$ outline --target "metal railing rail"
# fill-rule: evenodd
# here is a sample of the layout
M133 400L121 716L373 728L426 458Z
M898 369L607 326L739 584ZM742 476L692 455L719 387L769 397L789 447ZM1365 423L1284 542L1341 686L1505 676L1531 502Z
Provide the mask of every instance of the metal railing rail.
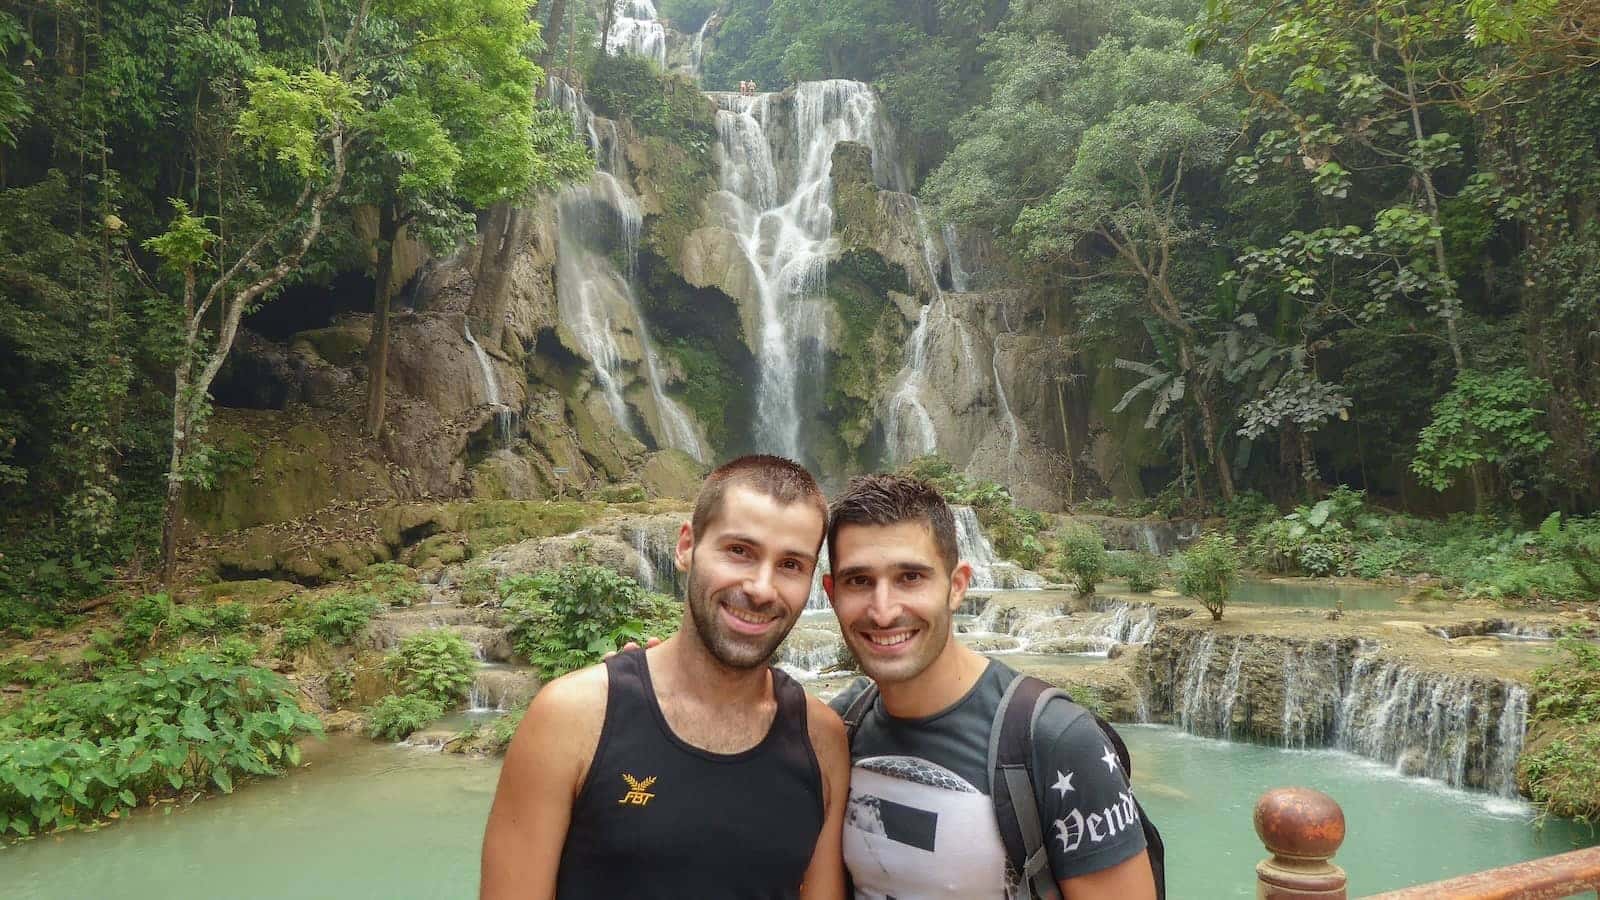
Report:
M1346 835L1343 811L1330 796L1308 788L1278 788L1264 794L1257 803L1254 815L1255 829L1271 856L1257 865L1257 900L1347 900L1347 875L1332 859ZM1593 847L1371 896L1368 900L1544 900L1590 894L1600 897L1600 847Z

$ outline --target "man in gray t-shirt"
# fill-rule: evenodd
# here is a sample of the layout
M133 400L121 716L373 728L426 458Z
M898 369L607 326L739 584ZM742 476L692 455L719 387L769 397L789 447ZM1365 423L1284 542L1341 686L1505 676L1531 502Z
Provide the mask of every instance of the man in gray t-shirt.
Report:
M988 744L992 722L1015 671L972 651L954 639L953 619L972 573L957 557L953 517L938 492L918 480L877 474L854 480L830 509L829 552L833 571L823 579L845 638L865 673L875 680L880 694L862 719L851 745L852 779L843 840L845 860L858 898L1025 898L1030 896L1008 864L989 791ZM1114 750L1094 719L1066 701L1052 701L1044 708L1034 730L1032 769L1052 876L1066 899L1154 900L1155 889L1136 803ZM832 702L836 712L845 710L864 685L853 686Z

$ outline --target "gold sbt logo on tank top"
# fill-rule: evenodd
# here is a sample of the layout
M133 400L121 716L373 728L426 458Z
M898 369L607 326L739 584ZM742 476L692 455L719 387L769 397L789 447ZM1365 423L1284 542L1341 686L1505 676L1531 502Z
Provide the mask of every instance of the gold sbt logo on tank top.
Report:
M657 780L657 776L651 776L641 780L635 778L630 774L623 773L622 777L629 786L629 790L618 803L645 806L655 795L647 791Z

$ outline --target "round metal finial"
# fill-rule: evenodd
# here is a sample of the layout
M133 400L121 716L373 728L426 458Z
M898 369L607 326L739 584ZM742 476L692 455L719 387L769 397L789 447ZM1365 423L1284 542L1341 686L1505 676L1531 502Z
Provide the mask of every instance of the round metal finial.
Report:
M1345 823L1342 809L1330 796L1309 788L1292 787L1274 789L1261 797L1255 808L1254 823L1258 835L1272 856L1257 866L1258 879L1262 889L1260 896L1274 898L1341 898L1345 896L1346 876L1342 869L1330 862L1345 838Z

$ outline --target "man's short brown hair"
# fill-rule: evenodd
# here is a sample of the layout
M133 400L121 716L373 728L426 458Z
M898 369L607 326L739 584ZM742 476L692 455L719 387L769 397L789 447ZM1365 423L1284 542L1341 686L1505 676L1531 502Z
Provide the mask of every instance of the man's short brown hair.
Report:
M785 506L800 502L811 504L826 521L828 512L826 500L820 487L809 471L799 464L785 458L762 454L753 454L736 458L715 469L706 478L695 501L691 522L694 538L698 542L708 526L722 510L724 497L729 487L736 485L747 487Z
M844 492L831 503L827 541L831 567L838 568L836 546L838 529L844 525L889 526L907 522L918 522L926 525L932 535L941 560L947 572L953 571L959 560L957 533L953 514L940 492L926 482L912 477L892 474L872 474L853 478Z

